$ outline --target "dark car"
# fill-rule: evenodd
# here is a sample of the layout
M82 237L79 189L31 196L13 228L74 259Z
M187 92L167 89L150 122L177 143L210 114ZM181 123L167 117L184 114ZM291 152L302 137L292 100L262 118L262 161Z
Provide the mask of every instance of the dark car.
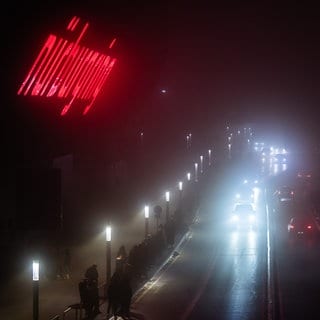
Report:
M315 218L311 215L301 215L293 217L289 220L288 227L288 231L289 237L294 238L311 238L315 236L316 232L318 232L318 230Z
M274 194L276 196L277 200L281 202L285 201L289 201L294 200L294 196L295 194L294 189L288 186L282 186L276 190Z

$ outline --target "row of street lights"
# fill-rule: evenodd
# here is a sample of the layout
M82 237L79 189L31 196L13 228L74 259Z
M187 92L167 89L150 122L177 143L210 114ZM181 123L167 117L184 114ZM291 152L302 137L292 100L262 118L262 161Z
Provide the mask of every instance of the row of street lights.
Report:
M39 320L39 292L40 270L40 264L38 260L34 260L32 266L33 264L33 277L32 275L33 283L33 320ZM106 237L106 289L111 277L111 250L112 230L109 222L105 229ZM144 209L145 225L145 238L147 238L149 234L149 224L150 210L148 205L145 205ZM170 191L165 191L166 211L166 222L168 223L170 216ZM181 207L182 203L183 181L178 181L179 199L179 206ZM196 161L194 164L194 182L198 182L198 164ZM200 173L203 174L203 162L204 158L201 154L200 159ZM211 148L208 151L208 165L211 166ZM187 171L186 177L188 182L191 182L191 173ZM189 137L191 141L191 133Z

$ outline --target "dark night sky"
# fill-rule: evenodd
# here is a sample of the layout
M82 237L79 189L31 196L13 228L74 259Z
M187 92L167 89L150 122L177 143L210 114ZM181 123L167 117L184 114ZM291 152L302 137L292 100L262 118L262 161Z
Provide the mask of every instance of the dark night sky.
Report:
M165 126L167 134L189 130L207 131L214 126L228 121L232 123L247 122L264 123L269 129L280 128L284 131L318 134L318 118L320 55L319 41L320 29L320 11L316 5L302 3L297 5L293 2L279 2L275 5L258 1L249 4L229 2L217 5L198 2L134 1L130 2L92 1L83 3L79 1L47 1L43 3L28 1L23 6L11 3L8 10L3 12L4 62L3 85L5 98L4 113L6 137L10 142L8 146L19 145L18 152L31 155L38 152L36 145L47 145L44 154L55 148L62 152L74 147L75 142L85 144L89 141L101 141L101 136L114 141L119 133L133 134L141 128L159 133ZM15 91L29 67L41 43L52 30L58 30L71 15L79 15L90 22L90 46L101 48L100 39L109 41L116 35L119 40L115 52L119 60L108 84L88 117L82 118L75 112L64 119L58 117L59 110L45 101L16 98ZM169 92L162 96L160 90L164 86ZM25 148L21 152L22 141Z

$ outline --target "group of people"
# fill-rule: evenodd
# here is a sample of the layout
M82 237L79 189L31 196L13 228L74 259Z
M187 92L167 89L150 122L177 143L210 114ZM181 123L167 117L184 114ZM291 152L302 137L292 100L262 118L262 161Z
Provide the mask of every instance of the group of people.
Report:
M108 305L107 312L107 316L112 315L116 320L118 315L125 319L130 319L130 307L132 295L132 291L130 275L128 270L126 267L125 257L121 257L121 262L117 266L115 271L111 278L107 288ZM85 273L85 278L80 281L79 285L79 289L81 304L85 311L85 317L88 319L93 319L97 314L101 313L99 307L99 301L98 274L97 265L94 264L88 268Z

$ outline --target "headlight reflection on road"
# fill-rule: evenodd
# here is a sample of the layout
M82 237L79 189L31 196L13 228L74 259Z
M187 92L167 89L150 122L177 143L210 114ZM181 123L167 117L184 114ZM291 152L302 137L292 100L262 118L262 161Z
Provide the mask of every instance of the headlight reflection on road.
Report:
M232 273L233 284L230 293L228 307L228 314L230 315L229 319L239 319L239 314L245 314L248 310L248 306L254 301L256 293L255 291L258 274L257 271L257 256L258 252L257 235L255 231L249 231L246 233L240 233L236 232L232 233L230 241L230 250L232 253L233 257L230 261Z

